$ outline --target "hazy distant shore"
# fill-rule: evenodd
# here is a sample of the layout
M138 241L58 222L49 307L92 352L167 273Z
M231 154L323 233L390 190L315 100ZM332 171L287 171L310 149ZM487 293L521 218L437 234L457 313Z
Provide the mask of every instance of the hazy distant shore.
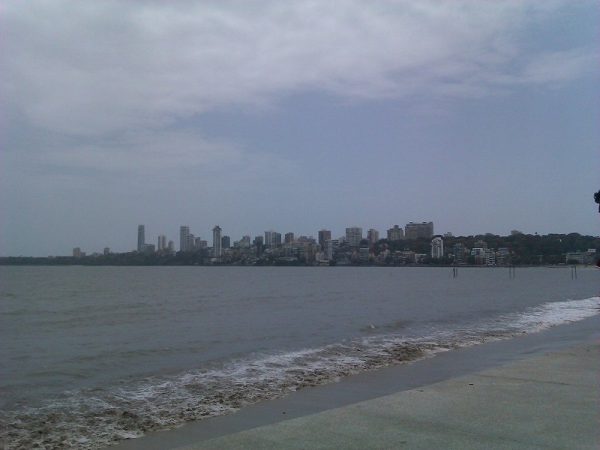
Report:
M405 264L382 264L368 263L323 265L313 264L306 264L302 262L284 263L279 262L254 264L228 263L203 263L182 261L176 258L166 260L140 261L135 259L107 260L100 257L92 257L78 258L66 256L48 257L11 257L0 257L0 265L7 266L126 266L151 267L160 266L164 267L173 266L232 267L397 267L468 268L505 269L512 267L518 267L522 268L533 267L564 268L572 267L572 264L522 264L489 266L472 264L421 264L417 263ZM594 264L578 264L577 266L583 268L588 267L595 268Z

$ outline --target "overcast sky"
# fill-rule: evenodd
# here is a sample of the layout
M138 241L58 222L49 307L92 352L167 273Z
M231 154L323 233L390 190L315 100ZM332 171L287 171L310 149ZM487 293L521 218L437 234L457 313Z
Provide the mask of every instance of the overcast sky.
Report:
M208 240L216 223L234 240L269 229L315 236L323 226L339 237L347 226L379 229L383 236L390 225L433 220L436 233L473 234L489 232L506 235L514 228L527 233L574 232L598 235L600 221L592 193L600 188L600 42L599 38L600 8L596 0L473 1L124 1L3 0L0 7L0 255L62 255L77 246L90 253L108 246L116 252L135 249L138 224L145 224L147 240L154 244L159 233L178 243L179 225L189 225L193 233Z

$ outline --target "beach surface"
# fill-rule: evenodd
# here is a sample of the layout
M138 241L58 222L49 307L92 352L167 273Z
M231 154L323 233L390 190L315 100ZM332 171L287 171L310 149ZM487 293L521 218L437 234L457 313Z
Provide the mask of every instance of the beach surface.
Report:
M192 423L175 430L150 434L142 438L124 442L111 449L153 449L176 448L180 450L234 448L517 448L598 448L600 415L599 377L600 371L600 319L596 316L577 323L558 326L543 332L446 352L432 358L348 377L337 383L304 389L287 397L250 406L234 414Z

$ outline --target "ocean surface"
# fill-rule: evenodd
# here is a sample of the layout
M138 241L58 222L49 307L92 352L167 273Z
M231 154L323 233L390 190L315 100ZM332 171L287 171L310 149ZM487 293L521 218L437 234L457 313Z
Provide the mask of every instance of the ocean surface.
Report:
M279 397L305 386L327 383L358 372L411 361L455 348L541 331L552 326L581 320L600 312L600 269L579 269L577 279L572 279L570 268L517 268L514 280L509 277L508 269L460 268L455 279L451 268L251 267L2 267L0 273L0 438L5 448L101 448L122 439L138 437L151 430L175 427L187 421L228 413L254 402Z

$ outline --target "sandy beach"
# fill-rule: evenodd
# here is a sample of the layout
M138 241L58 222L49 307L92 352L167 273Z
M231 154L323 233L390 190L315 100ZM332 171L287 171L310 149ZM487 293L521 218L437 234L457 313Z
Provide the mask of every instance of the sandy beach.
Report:
M160 449L249 448L389 448L402 445L407 448L438 448L445 442L447 448L566 448L597 448L598 394L597 375L600 371L600 318L596 316L577 323L558 326L543 332L446 352L424 360L355 375L327 385L303 389L286 397L249 406L234 414L191 423L174 430L152 433L142 438L123 442L110 448L122 450ZM411 413L420 417L420 425L410 418ZM556 435L554 445L548 436L553 429ZM556 424L570 424L566 430Z

